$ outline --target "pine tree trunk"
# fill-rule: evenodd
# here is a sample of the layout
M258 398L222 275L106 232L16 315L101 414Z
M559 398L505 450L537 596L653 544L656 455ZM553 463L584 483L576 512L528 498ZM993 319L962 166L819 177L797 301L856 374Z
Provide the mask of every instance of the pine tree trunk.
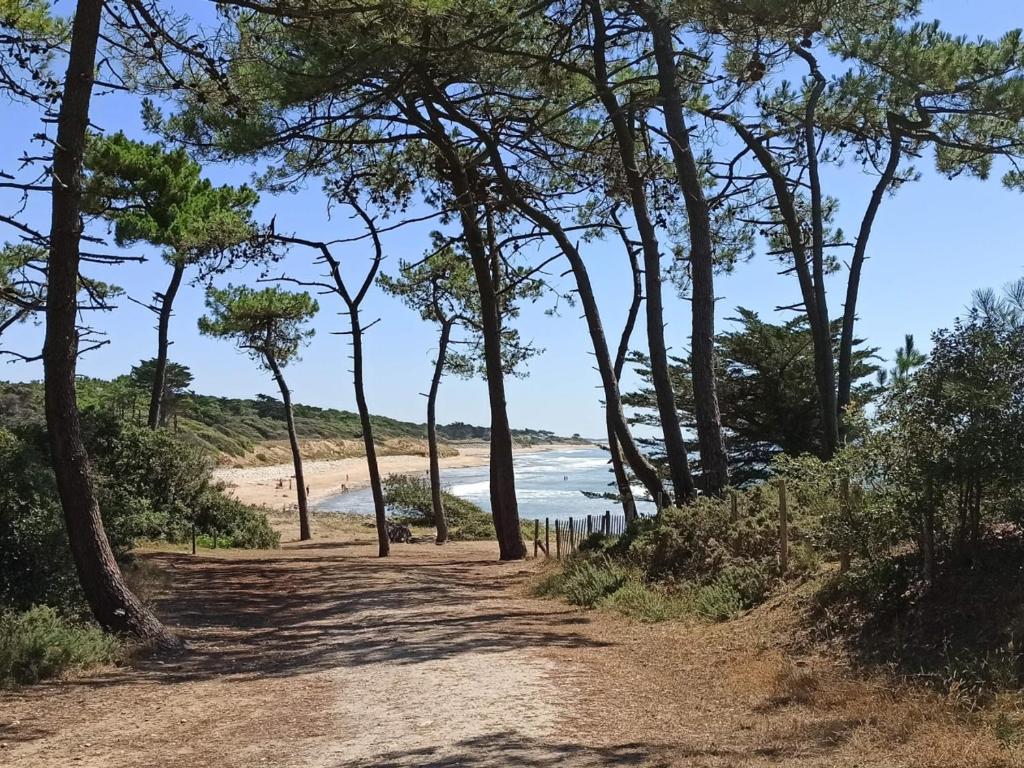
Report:
M79 0L74 18L65 87L57 122L58 126L53 158L52 213L47 292L44 355L45 410L55 476L72 554L83 591L98 623L109 631L126 633L155 647L172 648L182 645L140 602L124 581L104 531L87 453L82 439L75 384L78 351L77 300L80 254L82 165L103 4L102 0Z
M300 541L306 541L312 538L309 520L307 495L300 446L295 425L291 396L280 367L274 355L265 353L265 359L279 387L285 412L288 435L292 455L297 494L300 534Z
M665 20L652 16L648 22L653 38L661 100L678 182L686 204L690 244L691 310L692 314L691 367L696 424L701 462L701 486L706 494L720 495L729 482L728 462L717 395L715 338L714 248L709 208L703 188L701 175L695 161L675 75L676 71L675 53L671 29Z
M437 533L436 544L444 544L448 539L448 527L442 498L436 420L436 402L440 384L443 374L453 323L452 321L443 321L441 330L438 353L427 401L427 422L430 486L434 521Z
M386 511L369 409L366 401L363 370L362 331L358 308L355 304L348 304L352 342L353 360L353 382L360 420L369 476L371 492L374 504L380 558L390 555L390 541L388 537Z
M508 420L504 383L504 363L502 353L500 312L491 267L484 240L473 212L476 208L471 190L463 170L459 169L454 175L456 193L460 202L460 210L467 247L470 253L479 294L486 377L491 417L490 458L489 474L492 515L498 539L500 560L524 559L526 550L521 533L514 477L514 458L511 432Z
M596 90L613 128L642 249L646 298L646 321L652 382L664 441L668 466L676 503L685 504L694 496L694 488L670 375L664 328L661 257L656 231L649 213L644 179L637 166L635 141L626 113L611 87L605 59L606 40L602 8L598 0L591 0L591 16L594 28L593 54Z
M594 349L595 360L601 380L605 399L606 417L626 461L655 503L666 496L665 490L657 471L639 449L629 429L623 410L618 383L625 357L625 352L620 344L620 362L613 363L598 306L586 265L579 251L560 226L542 211L521 198L517 198L516 205L526 216L537 223L551 234L568 260L575 279L578 296Z
M423 119L409 106L406 110L428 134L431 141L441 154L449 174L463 230L464 245L470 256L480 301L480 321L491 421L489 480L493 522L496 530L501 560L514 560L526 558L526 547L522 537L515 486L512 440L505 396L499 300L493 283L492 264L478 219L479 205L465 164L451 141L431 99L445 100L445 94L428 78L421 82L430 95L423 100L430 119Z
M165 402L167 368L169 352L169 326L174 300L180 287L186 264L182 258L174 261L172 277L167 289L162 295L160 302L158 325L158 346L154 369L154 378L150 398L148 422L149 428L154 430L166 423Z
M812 242L811 254L812 300L805 303L815 342L816 371L823 424L823 459L831 459L840 448L838 397L835 364L835 355L832 343L831 321L828 309L825 281L824 244L825 217L823 196L819 169L815 117L817 103L826 86L824 78L812 62L811 70L815 83L808 98L804 122L804 137L807 167L807 185L810 189Z
M632 299L623 328L613 365L613 372L616 384L620 384L631 337L636 323L643 298L642 291L642 277L636 254L629 241L629 237L624 236L623 241L629 258L633 283ZM610 408L606 408L606 417L613 473L627 522L632 522L636 516L636 504L625 469L623 453L615 429L615 423ZM621 413L621 403L618 408Z
M849 268L839 351L837 409L840 421L840 439L846 439L845 412L850 403L853 378L853 364L854 330L857 317L856 312L863 265L866 258L867 247L877 213L885 194L890 188L899 168L903 153L902 136L895 121L891 116L888 120L890 149L888 161L872 192L861 223Z

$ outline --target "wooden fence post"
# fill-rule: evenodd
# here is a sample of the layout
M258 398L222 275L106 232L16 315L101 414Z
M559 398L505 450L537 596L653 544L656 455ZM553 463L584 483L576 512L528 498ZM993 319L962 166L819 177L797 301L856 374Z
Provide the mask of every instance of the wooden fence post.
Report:
M593 534L592 515L588 514L587 517L587 533L588 537Z
M561 559L561 532L560 521L556 517L555 522L556 553L556 559Z
M779 500L779 561L781 573L785 573L788 569L788 547L789 543L787 491L785 479L781 479L778 486Z
M191 530L191 554L194 555L196 554L196 527L194 521Z
M550 557L550 519L546 517L545 520L545 553L546 559Z
M538 552L540 544L539 541L539 519L535 519L534 534L534 558L536 559L538 556Z
M573 518L571 516L568 521L568 543L567 550L570 555L575 551L575 531Z
M611 514L609 510L606 510L605 514L604 523L604 532L606 536L611 536Z

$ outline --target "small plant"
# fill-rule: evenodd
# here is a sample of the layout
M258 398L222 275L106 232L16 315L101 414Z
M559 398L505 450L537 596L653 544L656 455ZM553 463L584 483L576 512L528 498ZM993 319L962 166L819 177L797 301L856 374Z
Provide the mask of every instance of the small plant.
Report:
M681 598L659 587L648 585L636 579L629 579L616 591L605 598L603 604L630 618L646 622L658 622L681 618L687 612L687 605Z
M20 613L11 612L0 614L0 686L8 687L14 685L34 683L69 671L114 662L119 657L121 650L117 640L103 633L98 627L84 625L67 619L49 606L37 606Z

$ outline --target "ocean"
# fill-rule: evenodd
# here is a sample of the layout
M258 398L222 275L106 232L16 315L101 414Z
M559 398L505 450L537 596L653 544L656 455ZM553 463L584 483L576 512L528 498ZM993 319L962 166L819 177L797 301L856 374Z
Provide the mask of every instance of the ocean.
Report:
M613 490L613 480L607 452L597 448L577 449L518 454L515 458L515 475L519 512L521 519L567 518L602 514L608 509L617 514L622 510L611 500L587 498L582 492L604 493ZM441 469L442 483L446 490L489 511L489 467ZM337 511L373 515L372 496L368 488L331 496L314 505L319 511Z

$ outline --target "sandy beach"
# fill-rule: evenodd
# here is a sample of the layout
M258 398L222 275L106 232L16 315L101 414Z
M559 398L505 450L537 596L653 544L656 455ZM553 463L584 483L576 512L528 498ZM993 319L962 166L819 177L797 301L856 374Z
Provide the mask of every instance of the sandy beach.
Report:
M235 496L245 503L266 506L275 510L295 503L295 492L290 487L290 479L294 474L292 464L284 464L239 468L220 468L215 471L215 477L224 482ZM306 483L310 489L310 501L314 502L346 490L354 490L368 486L369 478L365 456L341 459L306 461L303 466ZM443 468L458 468L484 466L488 462L489 446L482 442L457 445L458 455L442 457L439 464ZM389 455L377 457L381 476L396 473L425 473L428 469L428 458L421 454L408 455ZM553 444L515 447L516 454L578 449L586 446L579 444Z

